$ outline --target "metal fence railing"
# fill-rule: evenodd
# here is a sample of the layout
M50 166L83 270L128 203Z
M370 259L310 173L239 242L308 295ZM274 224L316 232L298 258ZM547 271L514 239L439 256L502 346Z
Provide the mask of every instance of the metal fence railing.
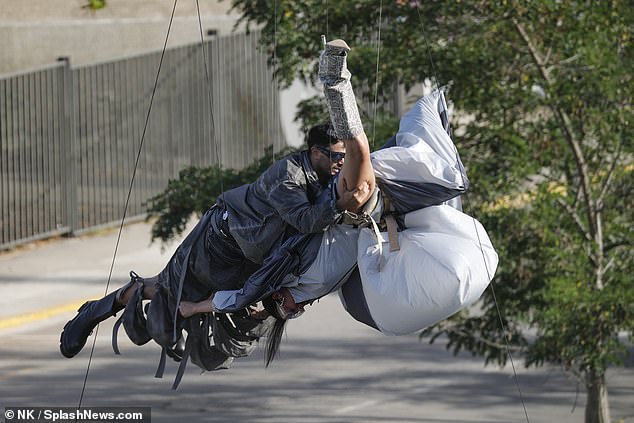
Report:
M166 51L151 108L150 103L161 56L159 52L73 69L67 61L35 71L0 77L0 247L5 248L31 240L62 233L72 233L120 221L140 145L143 141L127 216L143 216L145 200L165 189L167 181L188 165L204 166L222 163L223 168L241 168L261 156L270 144L277 150L285 146L279 115L279 94L264 54L257 50L258 32L236 34Z

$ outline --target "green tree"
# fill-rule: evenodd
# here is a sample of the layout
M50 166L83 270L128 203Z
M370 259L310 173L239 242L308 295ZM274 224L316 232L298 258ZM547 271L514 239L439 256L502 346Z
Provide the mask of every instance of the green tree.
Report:
M87 8L88 8L92 10L98 10L104 8L106 5L106 0L86 0L86 4L82 7Z
M467 211L483 222L492 236L501 260L494 284L504 331L490 290L483 297L480 312L464 311L424 331L431 343L440 335L447 335L450 349L471 351L489 362L504 364L507 359L507 341L510 351L521 353L527 366L555 363L577 376L587 389L586 422L606 423L610 420L605 372L608 366L621 364L626 350L619 332L626 332L631 343L634 323L633 246L633 140L632 85L634 7L625 0L441 1L396 0L382 3L366 0L329 2L310 0L232 0L247 26L263 28L263 44L282 84L288 84L297 77L310 82L316 74L316 59L322 33L330 39L344 38L353 48L348 61L363 114L372 120L373 116L364 105L372 104L375 86L379 99L391 98L396 83L406 88L428 80L445 87L460 119L454 119L455 140L473 183L467 198ZM317 101L306 102L305 109L320 113Z

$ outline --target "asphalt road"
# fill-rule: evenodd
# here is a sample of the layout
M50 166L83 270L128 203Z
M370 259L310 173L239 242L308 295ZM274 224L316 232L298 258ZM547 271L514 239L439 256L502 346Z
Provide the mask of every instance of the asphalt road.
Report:
M110 347L110 333L114 318L100 326L97 336L92 335L85 350L72 360L62 357L58 350L59 331L85 299L103 296L115 244L116 232L110 231L96 235L36 244L0 255L0 408L13 406L46 407L78 406L83 391L82 406L87 407L151 407L152 422L360 422L583 422L585 389L556 368L524 369L521 358L515 357L516 378L512 368L485 367L481 359L463 353L456 357L446 351L442 342L432 345L420 342L417 336L387 337L355 321L343 310L337 296L331 295L310 308L300 319L290 322L280 357L265 369L261 347L249 358L237 359L230 370L202 373L190 363L179 389L172 392L171 386L178 364L169 361L164 379L153 378L160 352L158 345L133 346L121 331L120 342L122 356L115 356ZM122 236L109 292L126 280L129 269L147 276L159 272L173 251L149 244L149 226L143 223L127 226ZM612 418L615 422L634 422L634 367L609 370L608 380ZM96 343L88 373L90 349L94 338Z

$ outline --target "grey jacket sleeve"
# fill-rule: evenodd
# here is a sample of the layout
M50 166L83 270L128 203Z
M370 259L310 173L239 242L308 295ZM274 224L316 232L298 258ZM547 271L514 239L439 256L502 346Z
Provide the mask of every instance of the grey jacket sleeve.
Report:
M317 233L323 231L339 217L339 213L336 209L334 196L331 189L325 189L320 195L315 204L311 204L307 196L305 189L292 179L286 179L271 187L269 194L269 202L278 212L281 218L286 222L302 233Z

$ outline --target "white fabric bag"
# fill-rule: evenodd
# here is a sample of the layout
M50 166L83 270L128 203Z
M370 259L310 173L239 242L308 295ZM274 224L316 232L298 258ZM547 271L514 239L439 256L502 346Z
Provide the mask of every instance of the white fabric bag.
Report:
M444 128L441 117L441 111L446 109L444 97L441 91L435 91L429 95L420 98L410 110L401 118L399 130L396 136L396 146L372 152L372 164L377 178L386 181L401 181L434 184L450 189L463 190L468 181L452 140Z
M498 263L498 257L484 228L477 220L447 205L429 207L409 213L405 217L405 230L399 233L400 251L390 252L387 233L381 233L383 245L381 259L376 236L372 230L362 229L358 240L358 263L365 299L372 318L381 332L393 335L400 335L415 332L446 318L477 301L492 279Z

